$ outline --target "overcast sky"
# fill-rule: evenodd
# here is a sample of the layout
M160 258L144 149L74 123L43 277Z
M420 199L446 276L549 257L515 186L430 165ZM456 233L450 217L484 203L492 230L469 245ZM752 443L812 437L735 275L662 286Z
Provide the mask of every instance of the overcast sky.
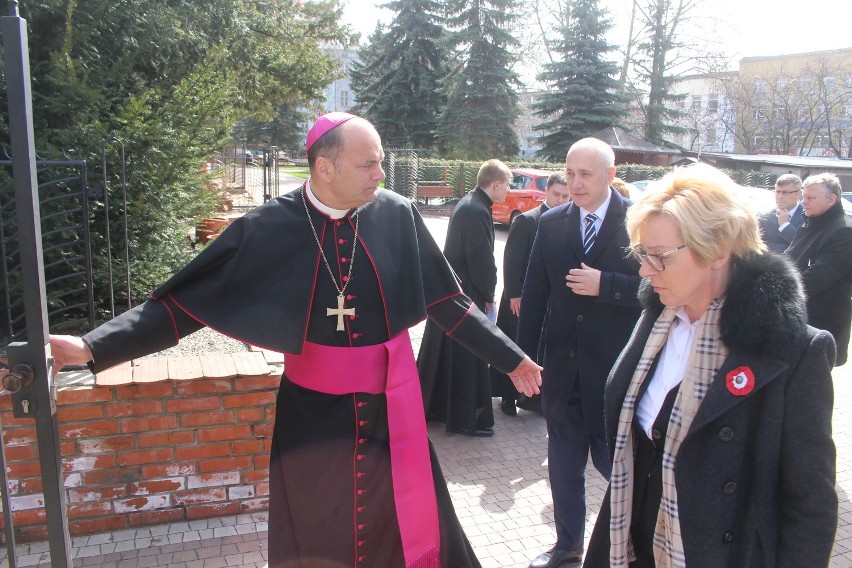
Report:
M776 55L852 47L852 34L848 31L852 21L852 0L705 0L720 21L719 27L713 35L726 45L728 52L737 59L750 56ZM346 4L344 9L345 21L362 33L362 43L366 41L378 21L388 22L394 14L376 6L382 4L383 0L341 0ZM631 0L603 0L604 4L610 11L617 24L628 17ZM619 42L616 27L612 41Z

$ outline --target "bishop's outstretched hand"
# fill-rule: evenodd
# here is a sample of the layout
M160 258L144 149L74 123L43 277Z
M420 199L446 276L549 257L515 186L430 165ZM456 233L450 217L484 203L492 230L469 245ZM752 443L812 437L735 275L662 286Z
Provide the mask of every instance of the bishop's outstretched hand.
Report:
M529 356L525 356L517 368L508 374L518 392L525 394L527 396L532 396L540 393L542 367L536 364Z

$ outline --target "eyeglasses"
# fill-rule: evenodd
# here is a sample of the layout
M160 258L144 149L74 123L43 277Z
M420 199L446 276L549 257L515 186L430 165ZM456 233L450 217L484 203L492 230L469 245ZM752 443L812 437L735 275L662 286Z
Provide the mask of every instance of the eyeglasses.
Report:
M655 271L660 272L665 271L664 259L684 248L686 248L686 243L677 247L659 254L654 254L648 253L644 247L640 245L635 247L630 247L630 253L641 263L647 262Z
M789 190L785 191L776 189L774 192L777 195L785 195L790 194L799 193L800 190L797 189L793 190Z

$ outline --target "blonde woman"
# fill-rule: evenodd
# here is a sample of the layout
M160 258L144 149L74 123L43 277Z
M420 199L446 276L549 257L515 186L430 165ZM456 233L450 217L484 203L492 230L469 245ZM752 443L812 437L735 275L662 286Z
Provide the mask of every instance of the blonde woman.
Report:
M733 180L710 166L698 165L674 171L643 195L627 214L632 253L641 263L643 314L609 377L605 395L606 426L612 470L610 485L595 527L584 566L721 568L827 566L837 524L837 499L835 491L835 449L831 435L833 392L830 372L835 358L835 346L830 334L807 326L802 285L797 271L784 257L766 253L754 215L738 200Z

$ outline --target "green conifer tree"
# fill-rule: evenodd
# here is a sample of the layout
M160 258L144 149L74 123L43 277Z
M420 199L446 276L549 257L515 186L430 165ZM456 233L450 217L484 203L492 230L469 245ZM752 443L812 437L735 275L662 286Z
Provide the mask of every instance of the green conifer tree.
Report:
M443 82L447 103L440 115L437 136L438 144L448 156L468 159L506 158L517 155L519 146L514 124L518 113L518 101L517 88L521 85L518 76L512 69L516 57L510 51L518 42L509 30L513 18L514 0L451 0L447 6L449 17L448 23L454 31L451 37L451 44L454 48L454 60L459 62Z
M386 146L432 149L438 114L446 101L439 88L439 82L446 73L447 50L439 3L432 0L394 0L384 6L397 13L387 28L378 26L369 39L369 43L359 51L359 62L352 66L350 78L356 101L353 110L371 121L380 133Z
M552 51L562 56L560 60L545 64L538 78L549 86L547 91L533 106L536 115L543 120L533 130L547 132L539 138L542 147L537 154L549 160L562 161L573 143L602 129L616 125L624 114L624 100L617 81L618 65L606 57L615 48L606 42L605 37L611 25L605 9L600 7L598 0L574 0L564 26L555 29L562 36L555 40Z

